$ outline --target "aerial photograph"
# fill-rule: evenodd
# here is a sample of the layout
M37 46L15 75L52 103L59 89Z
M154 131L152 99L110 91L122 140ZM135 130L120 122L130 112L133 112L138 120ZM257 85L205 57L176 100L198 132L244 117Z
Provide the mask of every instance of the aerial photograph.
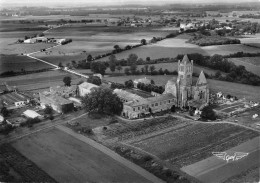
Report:
M260 183L260 0L75 0L0 0L0 183L233 183Z

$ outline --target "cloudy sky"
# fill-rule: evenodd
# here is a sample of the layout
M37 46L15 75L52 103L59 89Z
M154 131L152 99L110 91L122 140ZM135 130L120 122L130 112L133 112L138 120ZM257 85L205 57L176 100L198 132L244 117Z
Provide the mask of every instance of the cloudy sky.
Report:
M256 1L260 2L260 0L0 0L0 6L2 7L10 5L27 5L25 6L32 5L48 6L59 5L67 6L74 5L83 5L85 6L90 5L88 6L101 5L103 6L108 5L116 5L133 4L158 5L162 4L175 3L214 3L219 2L217 3L224 2L228 2L232 3L241 2L249 2Z

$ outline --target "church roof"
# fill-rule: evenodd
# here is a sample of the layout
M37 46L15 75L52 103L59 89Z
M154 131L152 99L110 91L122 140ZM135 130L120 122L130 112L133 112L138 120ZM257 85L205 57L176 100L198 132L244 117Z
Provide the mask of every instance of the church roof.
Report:
M197 81L196 85L202 85L207 84L207 81L203 71L202 70Z
M185 64L190 63L190 61L187 55L184 55L183 60L182 58L182 63Z

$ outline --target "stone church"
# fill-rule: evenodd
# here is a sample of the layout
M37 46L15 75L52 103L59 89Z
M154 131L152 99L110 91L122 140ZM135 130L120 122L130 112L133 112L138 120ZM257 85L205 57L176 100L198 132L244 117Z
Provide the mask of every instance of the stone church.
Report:
M176 81L173 77L173 79L169 80L166 85L164 94L170 93L173 94L176 99L176 107L182 107L180 108L189 107L193 107L197 109L201 109L209 103L209 90L208 86L207 81L203 72L202 70L201 72L198 79L196 83L193 82L192 73L193 75L193 60L190 61L187 55L185 55L182 61L178 61L178 76Z

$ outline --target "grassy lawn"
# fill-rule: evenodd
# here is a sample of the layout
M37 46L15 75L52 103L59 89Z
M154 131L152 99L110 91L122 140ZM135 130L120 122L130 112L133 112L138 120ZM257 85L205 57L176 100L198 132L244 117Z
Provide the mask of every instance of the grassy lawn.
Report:
M48 131L42 132L22 139L12 144L18 151L32 161L52 177L59 182L147 182L144 178L134 172L98 150L83 142L78 140L71 136L57 129L53 129Z
M212 156L212 151L221 152L238 145L241 143L260 135L258 133L253 131L227 124L212 124L194 124L185 126L182 128L176 129L169 132L158 135L132 143L136 147L140 148L157 156L162 159L170 162L181 167L192 164L196 162L204 159L208 157Z
M244 97L249 100L258 101L260 101L260 98L259 93L260 87L258 86L247 85L238 83L228 82L216 80L208 79L209 87L212 92L217 92L221 91L225 94L230 94L239 98L244 98ZM164 86L167 82L168 80L172 78L176 79L177 76L164 75L162 76L146 76L142 75L134 76L130 76L110 77L106 77L105 80L114 82L123 83L127 80L133 79L132 80L141 78L146 77L154 80L156 85L160 85ZM194 77L194 81L198 80ZM239 89L244 88L246 89L241 90Z

